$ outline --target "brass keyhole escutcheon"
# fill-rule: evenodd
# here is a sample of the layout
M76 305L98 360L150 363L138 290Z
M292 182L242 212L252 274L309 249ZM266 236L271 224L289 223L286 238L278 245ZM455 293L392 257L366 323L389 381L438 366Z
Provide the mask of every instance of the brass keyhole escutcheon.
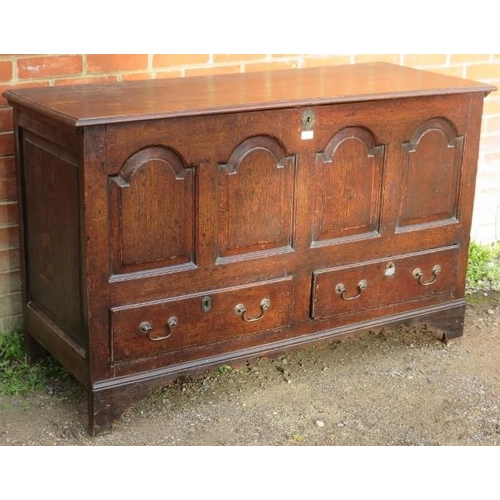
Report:
M309 131L313 130L315 121L315 114L313 110L308 109L303 111L301 118L301 123L303 132L304 131Z
M384 273L385 276L388 277L394 277L396 270L395 264L393 262L389 262L386 266Z
M204 296L202 299L202 311L206 313L207 312L209 312L212 308L212 300L210 296Z

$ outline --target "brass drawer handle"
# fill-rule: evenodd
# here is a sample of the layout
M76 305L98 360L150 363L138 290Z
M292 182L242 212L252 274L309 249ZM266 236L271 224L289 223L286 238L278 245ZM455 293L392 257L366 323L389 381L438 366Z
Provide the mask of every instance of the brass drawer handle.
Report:
M178 318L175 316L171 316L167 321L166 325L169 331L168 335L158 336L152 336L152 332L153 328L150 322L142 322L139 326L140 331L143 333L148 334L148 338L153 341L159 341L167 339L172 335L172 331L178 324Z
M342 283L337 284L335 290L338 295L340 295L341 299L346 301L350 301L359 298L364 290L367 288L367 281L363 279L364 280L360 280L357 286L358 291L357 295L352 296L348 298L345 294L347 290L346 289L345 285Z
M431 285L436 282L437 278L437 275L441 272L441 268L439 265L435 265L432 270L432 273L433 277L428 280L423 280L424 274L420 268L416 268L413 272L413 277L417 280L419 284L423 286L427 286Z
M264 317L265 311L270 308L270 298L265 298L260 302L260 306L261 314L258 316L250 317L246 315L247 310L245 305L239 304L235 306L235 313L241 316L245 322L254 322L260 320Z

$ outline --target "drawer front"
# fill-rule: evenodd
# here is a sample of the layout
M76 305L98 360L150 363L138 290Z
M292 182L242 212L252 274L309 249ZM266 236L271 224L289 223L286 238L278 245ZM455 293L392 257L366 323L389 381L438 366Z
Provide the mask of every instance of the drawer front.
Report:
M292 294L292 276L274 280L191 295L136 305L111 308L112 361L119 361L150 356L163 352L173 351L199 345L221 341L229 338L246 336L257 332L282 328L290 325Z
M311 317L315 319L329 318L363 310L378 309L385 305L428 299L441 294L451 292L456 288L458 265L458 247L422 252L364 263L364 264L319 270L313 273L313 283Z

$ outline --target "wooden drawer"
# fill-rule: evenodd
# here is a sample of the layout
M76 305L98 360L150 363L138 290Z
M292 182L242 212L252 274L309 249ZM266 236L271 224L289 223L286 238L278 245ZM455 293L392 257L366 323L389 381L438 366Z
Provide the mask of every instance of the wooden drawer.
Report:
M112 345L111 360L118 361L145 357L168 351L173 351L202 344L212 343L234 337L246 336L257 332L279 329L289 325L292 307L292 276L278 279L245 285L135 305L112 308L110 312Z
M370 309L380 309L385 305L427 299L433 296L453 291L457 287L458 247L447 248L421 252L368 262L363 264L318 270L313 273L313 283L311 313L313 319L328 318Z

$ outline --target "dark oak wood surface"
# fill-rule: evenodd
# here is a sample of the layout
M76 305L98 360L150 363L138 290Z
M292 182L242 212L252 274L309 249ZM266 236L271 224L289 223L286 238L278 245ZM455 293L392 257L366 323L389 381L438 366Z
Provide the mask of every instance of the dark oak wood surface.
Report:
M5 93L14 108L19 194L25 345L31 362L48 350L88 388L90 433L105 432L128 404L179 375L199 373L225 363L233 363L390 325L423 322L444 332L449 339L463 332L465 279L474 194L483 99L493 86L386 64L363 65L99 85L15 90Z
M366 63L355 65L348 65L314 68L196 77L71 86L18 89L7 91L4 95L10 101L74 126L130 121L145 119L204 114L208 112L225 112L246 111L254 109L274 109L292 105L314 105L330 103L376 100L464 92L491 92L495 87L482 83L386 63Z

